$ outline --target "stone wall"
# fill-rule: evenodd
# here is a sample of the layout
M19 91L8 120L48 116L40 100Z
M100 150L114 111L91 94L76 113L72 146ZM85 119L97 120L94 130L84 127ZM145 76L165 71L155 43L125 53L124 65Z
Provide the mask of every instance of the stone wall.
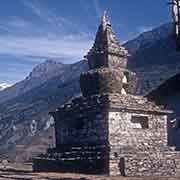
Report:
M47 169L49 163L53 163L57 164L57 170L80 172L84 172L97 173L97 167L99 173L104 173L112 175L125 175L130 176L137 171L133 171L135 164L138 160L134 159L138 157L138 153L143 152L147 154L150 152L168 152L172 149L167 146L168 141L167 134L167 114L171 112L162 109L151 102L147 101L147 99L142 97L128 95L105 93L100 95L94 95L85 97L81 96L74 99L70 102L62 106L51 114L55 117L56 139L56 147L54 152L47 154L45 158L41 158L35 162L37 170L40 169ZM148 162L155 163L154 160L149 159ZM97 149L98 146L103 146L103 149ZM75 151L74 147L80 149ZM147 165L142 162L143 167ZM171 173L170 169L167 173ZM84 149L85 146L89 149ZM90 169L88 170L88 163ZM166 159L162 162L165 163ZM164 169L166 165L163 166Z
M108 127L107 120L107 114L105 110L95 101L95 103L93 100L88 102L84 101L83 103L76 103L73 105L66 106L62 111L57 112L58 115L53 117L55 117L56 139L56 146L57 148L62 145L69 145L73 146L82 145L90 145L107 144L107 133L108 135L107 129L108 131L107 125Z
M60 108L55 112L51 113L55 119L56 146L64 144L78 145L81 144L107 144L108 140L112 146L127 145L147 147L153 147L165 145L167 144L167 137L166 116L163 111L161 112L157 107L150 103L146 102L146 99L134 97L134 99L125 95L109 94L104 94L100 96L96 95L88 97L81 97L73 99L70 103L66 104ZM139 116L148 118L148 129L140 129L138 124L135 122L131 122L131 117L135 116L139 117ZM111 109L117 108L115 107L119 107L116 112L111 111ZM144 109L140 110L141 107L144 107ZM111 112L108 114L109 110ZM137 100L139 104L136 102Z
M34 159L34 163L33 170L37 172L45 172L43 171L52 172L66 172L94 174L108 174L109 167L108 166L108 162L109 164L108 158L107 147L102 145L100 146L81 146L75 147L71 146L67 147L68 146L62 146L61 148L57 149L53 149L49 150L46 154Z
M108 65L110 68L117 68L121 67L122 68L126 68L127 66L127 58L128 60L127 56L124 56L120 57L115 50L115 52L112 52L116 49L112 50L111 48L111 54L108 54L108 60L109 58Z
M151 149L155 150L156 149L167 145L168 138L167 137L167 116L165 115L149 114L142 114L141 112L137 113L130 112L126 111L128 112L109 112L109 142L111 147L131 147L136 148L140 150L147 150ZM134 117L135 121L134 123L133 119ZM144 120L144 124L140 124L143 123ZM139 118L139 123L138 121Z
M100 68L102 69L97 69L89 71L85 73L81 74L80 79L80 85L83 96L89 96L95 94L105 93L107 92L116 93L120 93L121 95L121 90L123 86L122 80L123 78L124 73L121 71L116 69L104 68Z
M84 57L89 59L88 62L89 68L92 69L99 68L106 65L107 66L108 66L107 55L104 53L97 52L94 54L90 54Z
M122 94L122 89L123 87L127 94L128 93L132 94L135 93L136 88L137 80L136 74L125 69L117 68L118 69L104 68L99 68L101 69L97 69L91 70L85 73L82 73L80 77L80 85L83 96L88 96L96 94L109 93L117 93ZM123 78L127 78L126 79L127 82L123 82Z
M110 171L112 175L121 175L134 177L141 176L176 176L180 177L180 160L179 162L180 156L180 152L170 151L161 152L159 151L154 152L152 151L148 151L144 152L138 152L134 153L121 155L121 157L115 159L115 158L110 160Z
M167 124L167 116L160 114L152 114L138 112L128 111L124 111L120 112L116 111L112 112L112 110L109 114L109 144L110 148L109 157L109 169L110 175L135 176L169 176L180 175L180 152L174 151L174 147L168 147Z

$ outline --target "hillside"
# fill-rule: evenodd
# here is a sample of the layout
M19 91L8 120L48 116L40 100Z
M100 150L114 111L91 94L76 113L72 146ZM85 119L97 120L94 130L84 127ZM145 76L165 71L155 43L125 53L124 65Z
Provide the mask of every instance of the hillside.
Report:
M172 37L172 24L164 24L159 27L152 30L144 33L140 35L136 38L124 44L124 46L128 49L131 56L128 63L129 68L136 72L139 79L138 89L136 93L145 95L153 89L157 87L166 80L170 77L180 72L180 52L177 53L175 43Z
M19 82L13 86L10 87L0 92L0 103L1 103L10 99L14 98L23 94L30 90L39 86L45 82L53 77L58 76L59 76L60 80L63 81L65 77L65 73L70 67L71 66L67 65L57 62L50 60L48 60L43 63L36 66L29 75L24 80Z
M49 111L53 111L59 106L67 101L73 97L79 94L79 74L87 69L87 64L83 61L70 65L64 65L65 67L60 75L48 77L44 83L40 83L42 79L34 79L34 73L38 67L34 69L28 78L11 88L10 90L4 93L10 93L14 87L15 91L17 86L20 87L25 84L29 85L30 90L26 92L18 92L21 94L3 103L0 107L1 116L0 125L0 141L3 146L1 146L0 153L3 154L9 153L12 155L12 159L16 158L16 160L28 159L32 153L43 152L52 141L53 136L52 131L52 127L49 131L50 126L53 125L53 120L48 114ZM39 84L37 87L36 85L39 80ZM34 81L36 84L30 84ZM44 67L44 64L39 65ZM60 62L60 69L62 64ZM51 61L51 65L54 63ZM57 62L53 62L56 64L57 66Z

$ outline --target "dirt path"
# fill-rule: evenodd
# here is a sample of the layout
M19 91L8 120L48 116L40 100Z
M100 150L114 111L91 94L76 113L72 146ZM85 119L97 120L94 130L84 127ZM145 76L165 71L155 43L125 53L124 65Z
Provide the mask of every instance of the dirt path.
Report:
M180 178L170 177L172 178L162 177L151 177L137 178L133 178L115 177L100 176L96 176L77 174L53 173L30 173L16 172L12 172L0 171L0 180L180 180Z

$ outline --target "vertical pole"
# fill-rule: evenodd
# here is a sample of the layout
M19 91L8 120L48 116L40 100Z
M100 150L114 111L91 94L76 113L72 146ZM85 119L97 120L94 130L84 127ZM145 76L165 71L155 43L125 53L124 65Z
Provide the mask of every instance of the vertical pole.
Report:
M174 24L173 26L174 30L172 31L174 31L173 35L174 33L174 36L176 43L177 50L180 51L180 0L172 0L171 1L169 4L173 5L172 6L173 23Z
M176 30L176 38L177 50L180 51L180 1L178 0L176 0L177 8L177 15Z

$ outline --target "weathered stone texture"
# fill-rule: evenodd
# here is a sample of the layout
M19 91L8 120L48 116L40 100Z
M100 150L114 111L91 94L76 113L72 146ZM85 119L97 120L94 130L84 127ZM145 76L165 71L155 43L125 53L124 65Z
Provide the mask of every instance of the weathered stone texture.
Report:
M108 67L111 68L118 68L123 67L121 68L126 68L127 64L128 57L124 56L126 57L120 56L117 55L119 54L115 54L117 53L110 51L112 52L108 55L108 59L112 60L108 62Z
M86 97L80 97L72 100L72 102L64 105L55 112L51 113L55 119L56 137L56 142L57 146L64 144L78 145L87 144L107 144L107 140L110 145L123 146L137 146L145 149L145 147L151 148L151 146L155 147L164 145L164 147L167 143L166 116L162 110L157 106L152 103L146 101L146 99L133 96L130 98L125 95L115 94L108 94L97 95ZM130 121L133 116L144 117L148 117L148 129L142 129L136 128L136 124ZM137 103L137 100L141 100L140 104ZM146 109L142 109L143 106ZM110 112L113 110L115 112Z
M111 24L108 22L107 17L103 17L103 18L100 25L96 35L96 38L92 48L90 49L89 53L85 56L88 60L88 62L90 69L94 69L102 67L119 68L117 67L126 68L127 65L128 53L126 49L120 45L115 35L112 30Z
M94 146L90 145L86 146L85 145L77 146L71 146L73 145L68 146L62 145L64 146L58 147L59 148L49 150L47 154L41 156L35 159L34 160L34 165L33 169L36 171L41 172L43 171L48 172L72 172L88 174L108 174L109 167L108 166L108 162L107 149L105 145L98 145Z
M122 112L110 112L109 115L109 138L110 146L121 147L127 147L129 146L135 148L133 149L142 150L154 150L158 149L163 146L167 146L167 132L166 123L167 119L166 115L145 114L129 112L124 111ZM140 124L132 122L132 117L136 117L140 119L142 117L146 117L148 122L148 128L144 129L142 128Z
M106 144L107 140L107 133L106 112L101 112L99 108L98 110L98 105L96 109L85 109L82 107L84 109L73 110L66 112L62 114L59 113L56 119L55 118L56 126L56 134L57 146L62 145L67 145L67 144L72 146L79 145L94 144L92 145L102 144Z
M44 171L52 162L54 171L66 171L73 172L94 173L98 174L104 173L114 175L125 175L129 176L134 175L139 176L142 170L138 171L134 170L136 168L142 169L146 167L146 163L142 159L142 167L136 164L137 159L135 158L139 157L139 152L143 152L147 154L154 152L168 152L174 149L167 146L168 141L167 134L167 115L171 111L166 111L157 106L145 98L137 96L108 93L98 94L85 97L81 96L74 99L70 102L62 106L56 111L50 114L55 118L56 144L56 148L44 157L35 160L34 170ZM148 162L155 163L151 158ZM98 149L99 146L104 147ZM135 121L132 121L135 116ZM163 164L166 160L164 158ZM99 173L95 170L98 169ZM88 168L88 163L90 167Z
M111 175L137 176L172 176L179 175L180 165L180 152L174 151L173 147L168 147L167 124L167 116L162 114L152 114L127 112L125 111L123 112L109 112L109 137L110 147L109 158L110 156L109 166L110 170L109 171ZM143 117L147 117L148 123L148 128L144 129L131 121L133 116Z
M117 68L119 69L102 68L98 68L100 69L95 69L82 74L81 73L80 80L80 85L83 96L88 96L96 94L109 93L117 93L121 94L122 93L122 89L123 87L127 94L132 94L134 93L136 89L136 85L137 81L135 73L133 73L125 69ZM123 78L126 78L127 82L123 82Z
M109 159L109 171L111 175L136 176L170 176L179 175L180 165L180 152L176 152L173 147L168 147L167 122L167 115L160 114L146 113L139 113L129 112L125 110L121 112L109 112L109 140L110 146ZM132 117L137 117L141 118L146 116L148 124L145 129L137 124L132 122Z
M146 152L142 153L140 152L135 155L136 154L129 154L125 159L125 163L126 167L125 170L125 174L128 176L180 176L180 160L179 162L180 156L180 152L169 151L159 152L158 151L154 152L153 151L151 152Z

